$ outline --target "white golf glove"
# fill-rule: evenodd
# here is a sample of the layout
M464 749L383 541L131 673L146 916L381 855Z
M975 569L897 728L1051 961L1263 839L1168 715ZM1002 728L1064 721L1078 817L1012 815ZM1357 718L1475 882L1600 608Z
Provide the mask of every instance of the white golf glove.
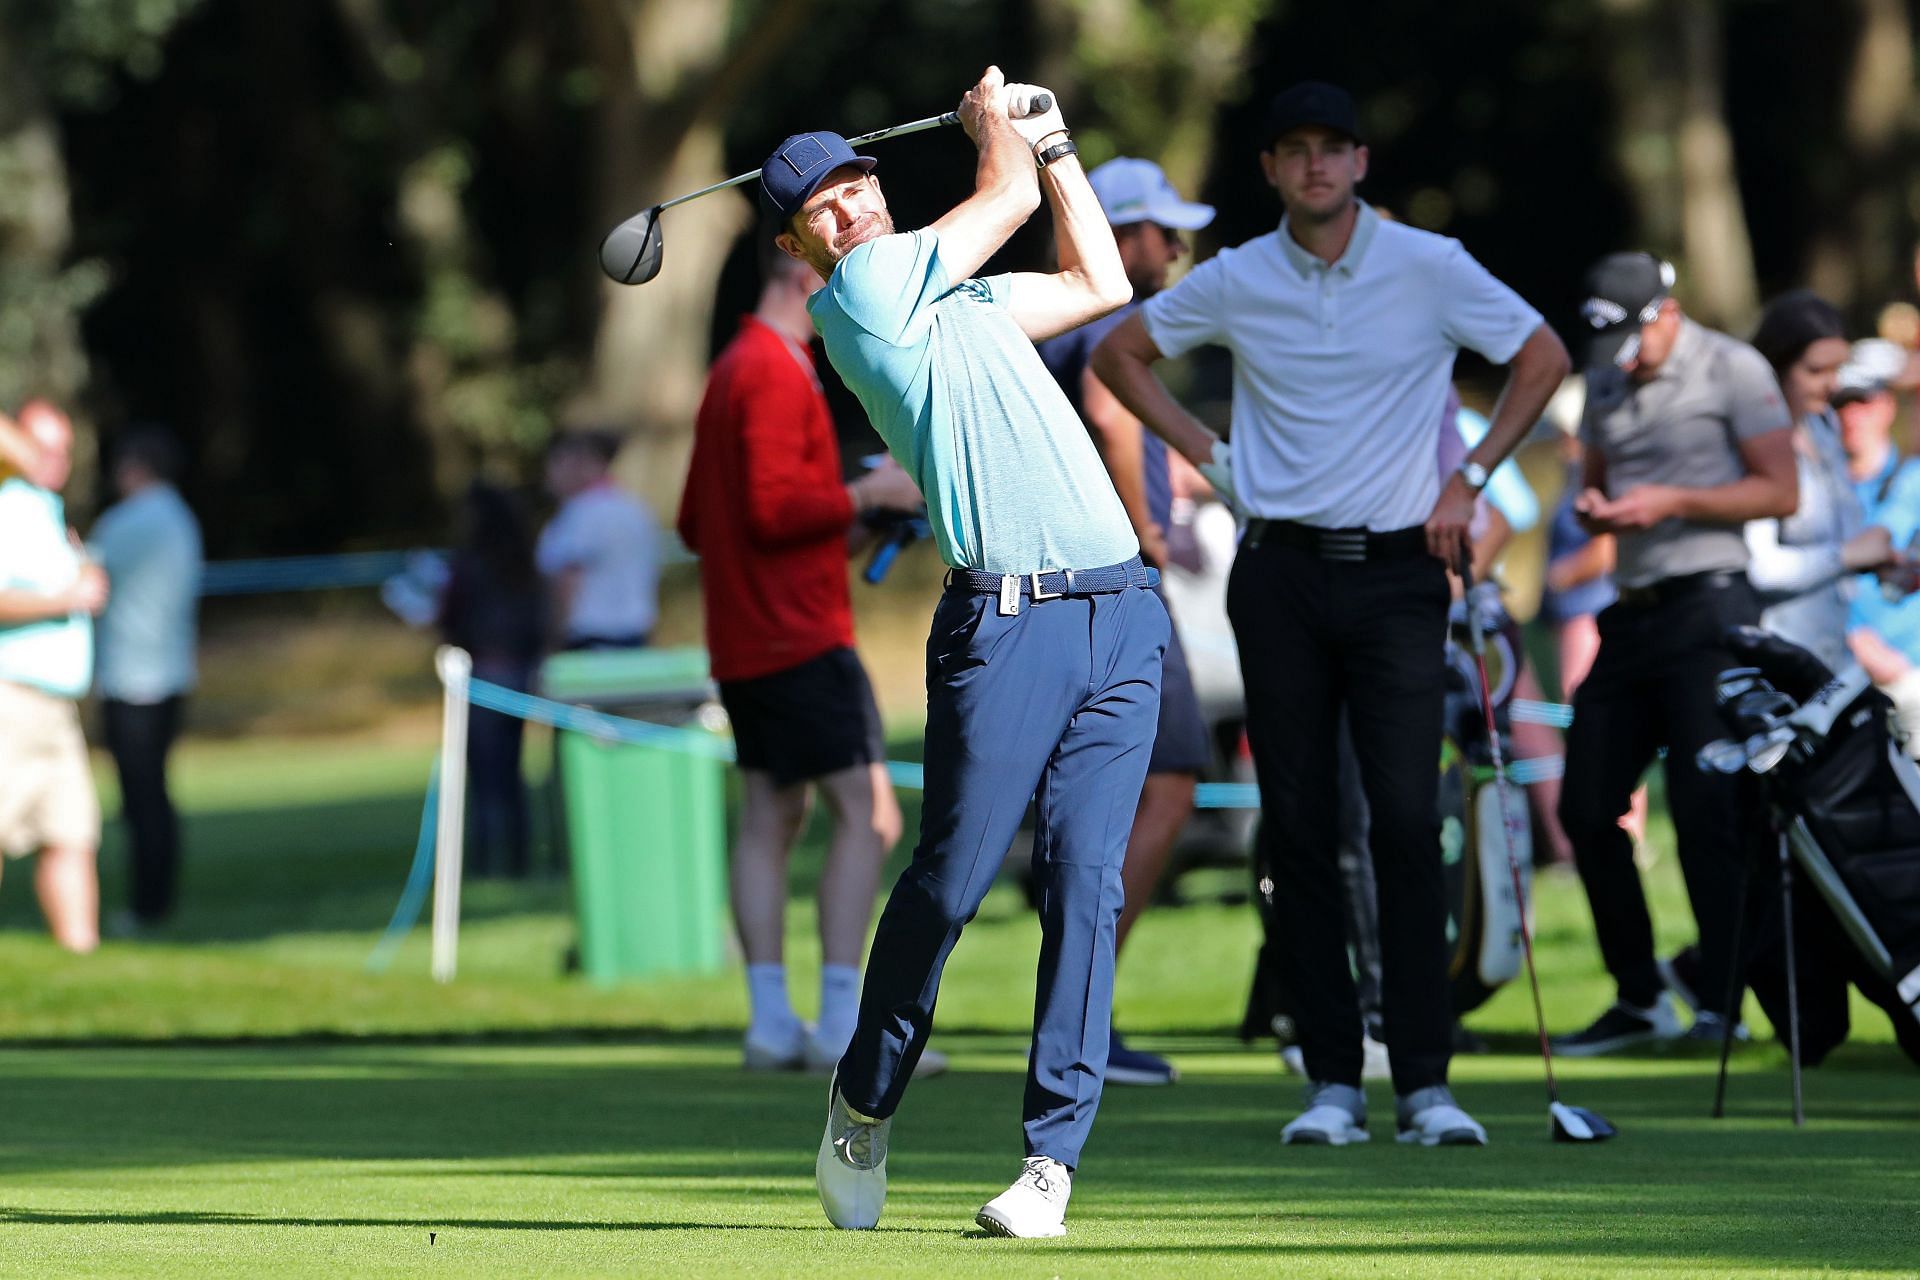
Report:
M1212 487L1215 493L1234 515L1237 521L1244 522L1246 515L1234 486L1229 445L1225 440L1216 439L1208 460L1197 465L1197 469Z
M1057 94L1040 86L1017 83L1006 85L1009 115L1015 129L1032 148L1051 134L1063 133L1066 129ZM1028 115L1034 98L1044 94L1050 98L1050 104L1046 111Z

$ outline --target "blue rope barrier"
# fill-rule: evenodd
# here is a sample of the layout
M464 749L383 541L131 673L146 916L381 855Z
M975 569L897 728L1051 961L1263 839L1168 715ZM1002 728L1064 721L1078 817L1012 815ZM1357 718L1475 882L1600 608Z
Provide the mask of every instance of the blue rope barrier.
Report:
M415 551L386 551L378 552L230 560L205 564L199 591L202 596L226 596L300 591L333 590L378 586L392 576L404 572Z
M1508 706L1509 716L1513 721L1548 725L1563 728L1570 726L1573 718L1573 709L1571 705L1523 699L1513 699Z
M379 587L389 579L407 573L418 556L447 556L447 551L435 547L385 551L235 559L210 562L203 566L200 588L201 596L224 596ZM676 542L663 553L662 564L674 565L693 562L693 556Z
M440 766L440 759L436 757L428 783L414 858L405 887L386 929L366 962L367 971L384 973L404 939L417 922L432 881L436 854L436 824Z
M599 739L686 753L730 763L736 759L733 743L703 730L654 724L554 701L476 678L469 683L469 700L475 705L519 718L590 735ZM1260 807L1259 790L1256 783L1200 783L1195 790L1196 809L1250 809ZM1559 756L1513 762L1509 774L1518 782L1529 783L1560 776L1563 764ZM917 761L885 761L890 778L898 787L924 789L924 765ZM1527 704L1551 708L1557 704Z
M702 730L667 726L612 715L524 693L478 678L469 683L469 699L473 704L508 715L586 734L599 739L684 752L730 763L736 759L733 743Z

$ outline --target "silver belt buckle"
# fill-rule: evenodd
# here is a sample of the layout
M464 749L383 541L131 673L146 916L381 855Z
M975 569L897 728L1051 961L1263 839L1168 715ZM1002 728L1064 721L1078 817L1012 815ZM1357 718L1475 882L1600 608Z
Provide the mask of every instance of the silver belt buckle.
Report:
M998 612L1000 616L1010 617L1019 615L1021 604L1020 580L1016 575L1007 574L1001 578L998 600Z
M1322 531L1319 536L1319 552L1322 558L1335 561L1358 562L1366 560L1366 535L1364 531Z
M1041 585L1042 571L1035 571L1030 575L1031 593L1031 599L1035 602L1060 598L1065 592L1045 592Z

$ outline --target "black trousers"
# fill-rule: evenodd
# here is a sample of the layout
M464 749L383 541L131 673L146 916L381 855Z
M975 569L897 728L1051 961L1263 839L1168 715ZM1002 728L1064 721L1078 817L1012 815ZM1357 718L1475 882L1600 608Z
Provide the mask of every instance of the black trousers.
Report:
M1370 816L1368 838L1377 885L1382 975L1382 1012L1397 1094L1445 1083L1451 1051L1445 905L1437 815L1437 787L1444 687L1443 653L1449 590L1442 564L1424 554L1359 562L1329 561L1296 547L1259 543L1251 533L1236 558L1228 588L1228 612L1235 630L1247 692L1249 736L1262 796L1264 836L1271 860L1276 931L1272 953L1278 987L1293 995L1296 1029L1311 1080L1360 1086L1362 1021L1347 949L1347 907L1338 856L1339 726L1345 711Z
M106 739L118 773L130 846L130 910L141 923L152 924L166 920L175 906L180 856L179 820L167 789L166 759L181 727L184 699L177 695L156 703L138 704L108 699L103 704Z
M1722 1013L1731 977L1741 879L1770 848L1757 778L1701 772L1694 760L1700 746L1726 734L1716 706L1716 677L1738 663L1722 643L1726 628L1758 622L1759 606L1744 574L1716 574L1671 584L1672 595L1652 605L1617 603L1599 615L1600 647L1591 671L1575 695L1559 814L1588 895L1601 954L1623 1001L1646 1008L1661 992L1649 912L1629 836L1617 824L1642 776L1661 746L1668 752L1665 768L1669 807L1677 836L1679 860L1699 932L1700 968L1696 993L1705 1009Z

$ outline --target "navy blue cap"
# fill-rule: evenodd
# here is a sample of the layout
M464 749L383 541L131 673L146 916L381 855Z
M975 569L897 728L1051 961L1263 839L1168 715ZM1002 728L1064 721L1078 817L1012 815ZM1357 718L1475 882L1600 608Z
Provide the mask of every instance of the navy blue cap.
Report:
M834 170L848 164L870 172L877 162L871 157L857 155L841 134L825 131L792 135L784 140L765 161L761 175L762 192L769 204L784 218L791 218Z
M1267 134L1269 145L1295 128L1311 125L1318 125L1344 135L1357 143L1363 142L1353 98L1344 88L1321 81L1304 81L1292 85L1274 98L1269 108Z

